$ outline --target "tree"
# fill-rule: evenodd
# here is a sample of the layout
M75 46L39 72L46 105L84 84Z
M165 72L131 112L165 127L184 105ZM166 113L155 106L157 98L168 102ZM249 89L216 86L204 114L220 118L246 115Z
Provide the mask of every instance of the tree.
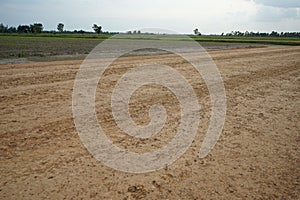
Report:
M8 26L5 26L5 25L1 23L0 26L0 32L3 33L7 32L8 28Z
M30 25L30 31L33 33L41 33L43 30L43 25L40 23L35 23L32 25Z
M60 32L63 32L64 24L63 23L59 23L57 26L57 30Z
M100 34L102 31L102 26L98 26L97 24L94 24L92 28L93 28L94 31L98 34Z
M197 28L193 30L194 34L197 35L199 34L199 32L198 28Z
M17 31L15 27L12 26L8 28L7 31L9 33L16 33Z
M17 32L22 33L27 33L31 32L30 27L27 25L19 25L17 29Z
M275 31L272 31L270 34L270 36L275 37L279 36L279 33Z

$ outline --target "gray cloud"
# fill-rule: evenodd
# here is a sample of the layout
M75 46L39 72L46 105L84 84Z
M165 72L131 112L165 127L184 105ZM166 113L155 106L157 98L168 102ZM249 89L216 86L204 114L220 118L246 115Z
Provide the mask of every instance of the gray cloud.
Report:
M64 22L66 30L82 29L92 31L92 23L102 24L103 30L116 31L123 31L132 30L145 27L158 27L175 30L184 33L190 33L195 27L199 27L202 33L217 33L228 32L232 30L251 30L268 31L272 30L295 31L299 31L300 17L300 1L290 0L218 0L209 1L201 0L154 0L150 1L132 0L75 0L71 1L57 0L49 0L45 1L35 0L0 0L0 22L11 26L15 26L37 22L43 23L46 30L55 30L58 22Z
M300 18L299 12L300 8L300 1L298 0L248 0L246 1L251 1L255 3L257 6L257 10L254 19L256 20L254 21L267 22L278 23L278 22L289 19L292 20L296 20Z
M299 17L296 8L286 8L278 7L264 6L260 6L258 9L255 17L257 21L276 22L287 19L295 19Z
M298 0L253 0L255 3L260 4L267 6L277 7L286 8L299 8L300 6L300 1Z

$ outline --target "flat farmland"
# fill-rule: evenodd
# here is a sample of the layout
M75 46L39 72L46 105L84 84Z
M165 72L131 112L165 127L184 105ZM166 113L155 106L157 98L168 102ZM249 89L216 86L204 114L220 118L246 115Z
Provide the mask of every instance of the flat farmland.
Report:
M198 153L205 134L210 116L210 100L207 88L201 78L184 62L174 54L123 57L118 59L111 69L106 71L97 89L96 106L97 118L115 145L131 151L143 152L160 148L174 136L180 113L173 95L159 87L142 87L133 95L130 109L132 117L138 124L148 123L147 106L159 101L165 105L169 118L165 124L168 128L154 139L140 140L129 136L118 130L110 112L109 95L120 76L132 67L132 62L140 63L149 62L167 64L184 74L193 87L201 105L201 120L197 134L191 146L177 161L161 170L144 174L133 174L117 171L106 166L94 159L81 142L75 128L72 112L72 95L74 81L82 60L74 60L38 62L31 62L19 64L0 64L0 199L172 199L299 199L300 195L300 159L299 155L300 137L300 46L267 46L262 48L254 48L232 49L209 51L220 72L224 82L227 99L227 112L223 131L217 144L207 157L200 159Z
M65 60L75 60L73 59L81 60L96 46L104 40L110 38L113 34L49 34L46 33L42 34L2 34L0 36L0 63L14 63L28 61L42 61ZM300 45L300 41L299 38L283 38L261 37L239 37L217 36L191 36L191 38L198 42L207 50L217 50L239 48L259 47L271 45ZM150 35L152 39L164 41L165 40L178 40L178 36ZM148 36L147 35L141 34L134 34L130 35L126 34L126 39L140 39Z

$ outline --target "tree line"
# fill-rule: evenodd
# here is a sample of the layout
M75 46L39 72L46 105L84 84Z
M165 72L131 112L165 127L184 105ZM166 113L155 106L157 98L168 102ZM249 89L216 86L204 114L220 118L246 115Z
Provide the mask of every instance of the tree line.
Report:
M3 23L0 23L0 33L35 33L33 34L42 33L58 33L56 32L63 33L93 33L86 31L82 30L78 30L68 31L64 30L64 24L62 23L58 23L57 26L57 31L53 30L54 31L45 31L42 23L35 23L27 25L20 25L17 27L4 25ZM223 33L219 36L238 36L259 37L300 37L300 32L279 32L273 31L269 33L263 32L252 32L247 31L243 32L239 31L232 31L229 33ZM100 34L100 33L105 34L109 34L109 32L108 31L104 32L102 31L102 27L101 25L93 24L92 29L93 29L95 33ZM141 31L137 30L134 31L128 31L127 34L141 34ZM198 28L197 28L192 31L196 35L201 35Z
M273 31L269 33L265 32L252 32L247 31L243 32L239 31L232 31L229 33L223 33L219 36L237 36L258 37L300 37L300 32L279 32ZM197 28L193 30L193 33L196 35L201 35L201 34L198 29L199 28Z
M242 36L259 37L300 37L300 32L283 32L271 31L270 33L262 32L251 32L247 31L243 32L237 31L233 31L230 33L225 34L227 36ZM224 33L222 34L223 36L224 34Z
M58 32L63 33L92 33L87 31L82 30L78 30L68 31L64 30L64 24L62 23L58 23L57 26L57 31L45 31L42 23L35 23L27 25L20 25L17 27L4 25L3 23L0 23L0 33L35 33L33 34L40 33L54 33ZM110 33L108 32L103 32L102 30L102 26L95 24L93 24L92 29L93 29L95 33L99 34L102 33Z
M0 26L0 33L40 33L42 32L44 28L42 24L40 23L36 23L28 25L19 25L17 28L12 26L11 27L5 26L5 25L1 23Z

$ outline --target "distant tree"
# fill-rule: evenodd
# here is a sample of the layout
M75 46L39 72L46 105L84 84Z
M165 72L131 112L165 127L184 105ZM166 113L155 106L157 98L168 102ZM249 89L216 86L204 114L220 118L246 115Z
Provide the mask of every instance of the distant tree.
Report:
M260 33L259 36L264 37L266 37L270 35L267 33Z
M250 31L252 32L246 31L244 33L239 31L233 31L229 33L226 33L226 36L242 36L259 37L300 37L300 32L280 32L272 31L271 33L261 32L255 32L257 33Z
M77 31L77 33L84 34L86 32L84 30L81 30Z
M30 31L33 33L41 33L43 30L43 25L40 23L35 23L32 25L30 25Z
M275 31L272 31L269 35L273 37L275 37L279 36L279 33Z
M280 34L280 37L284 36L284 33L282 31Z
M132 34L132 31L128 31L125 33L129 34Z
M7 32L8 28L8 26L5 26L5 25L1 23L0 26L0 32L3 33Z
M199 34L199 32L198 28L197 28L193 30L194 34L197 35Z
M138 29L137 34L141 34L141 31L139 30Z
M17 29L17 32L22 33L30 33L31 32L30 27L31 26L25 25L19 25Z
M17 31L18 30L14 27L12 26L8 28L7 31L9 33L16 33Z
M93 24L93 27L92 27L94 31L98 34L100 34L102 31L102 26L98 26L97 24Z
M244 36L244 33L243 33L239 31L235 31L231 33L235 36Z
M64 26L64 24L63 23L59 23L57 26L57 30L60 32L63 32Z

